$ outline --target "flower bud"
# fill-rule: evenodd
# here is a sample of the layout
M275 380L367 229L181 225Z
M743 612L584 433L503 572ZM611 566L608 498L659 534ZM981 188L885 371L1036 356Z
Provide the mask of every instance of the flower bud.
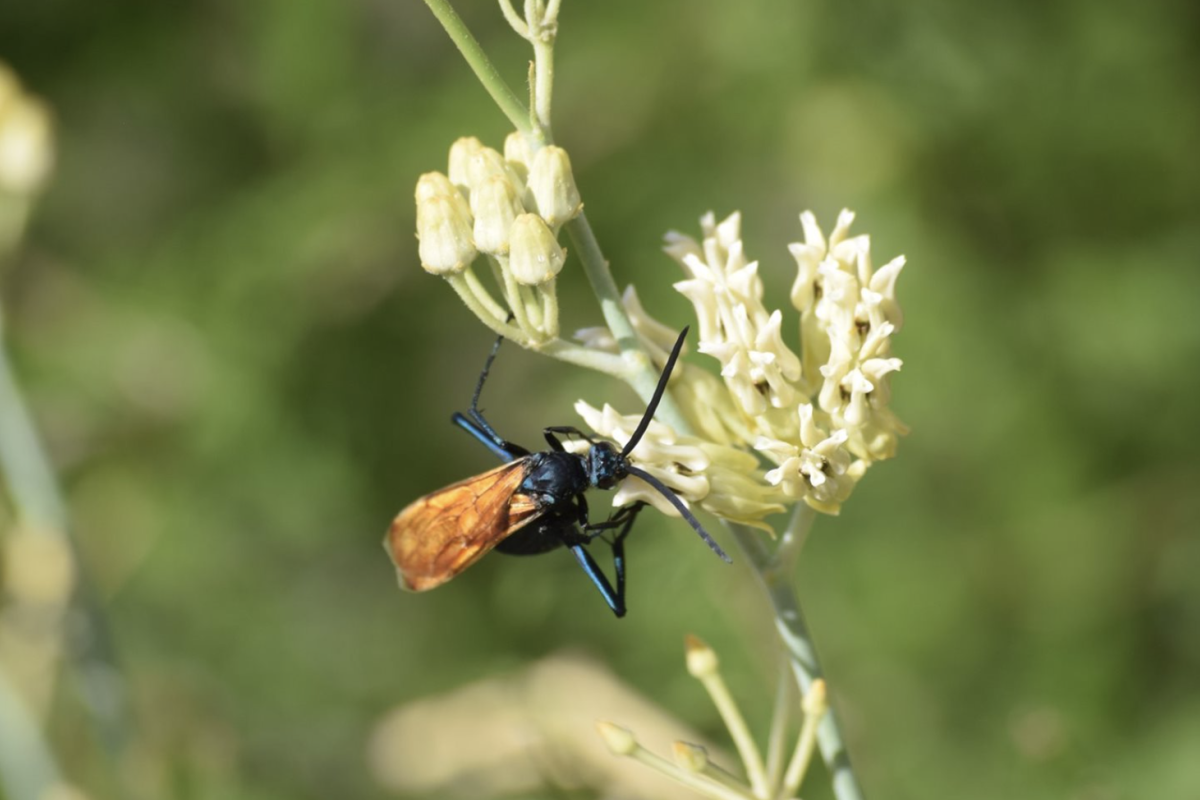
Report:
M419 240L419 255L423 268L432 274L445 275L461 272L475 259L477 252L472 239L470 222L463 215L454 201L445 195L435 195L417 203L417 233Z
M454 184L444 174L437 172L431 172L420 175L415 192L415 198L418 205L424 200L437 196L441 196L451 199L454 203L458 212L465 218L469 219L471 215L471 209L466 199Z
M517 282L526 285L540 285L553 279L560 271L565 260L566 252L558 243L544 220L536 214L527 213L517 216L510 230L510 247L509 268Z
M828 708L826 681L819 678L813 682L804 696L802 703L802 707L805 715L811 717L819 717L824 715Z
M718 659L715 653L708 644L694 635L688 634L685 638L686 662L689 673L698 678L703 678L715 674L718 668Z
M448 169L449 179L454 185L464 189L469 188L469 165L472 158L478 151L484 149L482 142L477 137L461 137L454 142L449 150Z
M532 159L527 139L520 131L515 131L507 135L504 146L504 157L508 165L522 181L527 180Z
M472 154L467 166L467 179L471 193L478 190L486 180L494 176L502 176L510 180L514 177L510 171L501 154L492 148L482 147Z
M638 744L632 732L625 728L606 721L600 721L596 723L597 730L612 753L616 755L630 755L638 749Z
M516 217L524 212L515 185L504 175L493 175L478 186L471 196L471 206L474 216L474 237L477 247L481 252L497 255L506 255L510 248L510 232Z
M19 84L10 71L0 65L0 159L0 191L21 195L33 194L44 184L49 175L53 162L51 118L43 103L22 92Z
M549 224L556 227L577 216L583 206L573 175L568 155L564 149L554 146L545 146L535 154L529 173L529 188L540 216Z
M675 763L686 772L701 774L709 765L709 759L706 749L702 746L682 741L675 741L672 746L672 753Z

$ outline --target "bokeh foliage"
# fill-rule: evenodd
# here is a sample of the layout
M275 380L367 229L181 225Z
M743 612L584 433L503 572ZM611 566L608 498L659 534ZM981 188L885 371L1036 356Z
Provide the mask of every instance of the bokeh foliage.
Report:
M701 212L743 210L748 247L782 306L794 271L783 245L800 237L796 212L811 207L828 226L841 206L853 206L879 260L906 253L894 407L913 429L896 460L873 469L839 519L821 519L803 558L801 590L869 797L1178 797L1200 786L1200 474L1195 397L1200 386L1200 246L1197 5L1064 2L886 3L566 2L559 47L556 139L570 150L589 215L620 283L636 282L647 306L682 327L687 306L669 287L678 274L657 243L669 227L691 232ZM679 524L647 519L631 543L631 617L617 624L567 558L487 558L458 582L423 597L400 595L378 540L394 512L417 495L492 465L487 453L445 421L466 403L491 337L417 264L411 192L418 173L442 167L452 138L473 133L496 147L508 129L425 8L412 0L0 4L0 55L56 110L61 162L20 255L2 275L9 343L71 500L89 566L103 591L155 772L176 797L377 797L362 756L371 725L390 706L569 647L602 654L628 682L713 734L719 725L681 669L681 635L695 630L720 650L760 727L765 726L774 669L766 610L742 568L724 568ZM484 403L497 426L514 440L536 444L541 425L574 423L574 398L637 407L628 389L512 349L503 353ZM514 86L523 85L526 52L486 1L460 8ZM67 691L55 730L69 772L88 782L93 752ZM560 279L565 328L599 324L581 276Z

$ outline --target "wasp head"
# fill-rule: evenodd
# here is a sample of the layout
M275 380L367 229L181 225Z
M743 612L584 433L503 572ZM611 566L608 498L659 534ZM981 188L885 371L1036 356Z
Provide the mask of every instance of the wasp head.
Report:
M623 478L627 475L628 460L609 442L602 441L592 445L587 454L586 468L590 483L594 486L601 489L611 489Z

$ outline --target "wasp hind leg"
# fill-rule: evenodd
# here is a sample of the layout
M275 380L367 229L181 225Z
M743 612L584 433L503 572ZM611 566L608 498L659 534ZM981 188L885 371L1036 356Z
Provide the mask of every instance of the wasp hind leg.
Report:
M626 564L624 550L624 541L644 503L637 503L618 511L609 521L585 526L585 534L588 542L602 536L605 531L620 529L609 544L612 548L616 585L615 589L604 574L597 562L585 548L585 542L568 543L569 548L585 572L602 595L612 611L619 618L625 615Z
M623 553L620 558L615 557L618 548L614 547L614 555L617 578L617 588L615 589L604 574L599 565L587 550L583 543L569 544L569 548L586 574L600 592L606 602L615 615L619 618L626 614L625 597Z

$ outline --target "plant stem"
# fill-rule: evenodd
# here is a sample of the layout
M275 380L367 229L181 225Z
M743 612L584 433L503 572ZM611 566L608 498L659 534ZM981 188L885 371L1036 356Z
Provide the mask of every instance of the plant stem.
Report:
M552 339L544 343L531 345L530 349L553 357L560 360L600 372L622 380L628 380L629 372L626 360L620 356L586 347L561 339Z
M766 766L768 787L779 787L784 766L783 759L785 740L788 730L791 713L792 680L788 674L789 668L785 657L781 656L775 701L768 741Z
M651 359L644 349L623 304L620 293L585 214L581 212L576 218L567 223L566 227L588 280L600 304L605 321L630 369L626 379L643 400L648 402L653 395L659 377ZM688 433L689 429L686 419L670 392L665 392L657 412L679 433Z
M762 540L760 533L749 527L727 522L727 526L733 534L742 554L746 557L773 607L777 628L794 674L803 694L807 694L814 681L822 676L815 648L806 626L792 582L793 570L780 568L791 559L780 560L773 557ZM863 794L852 768L832 704L817 728L817 742L830 773L835 796L839 800L862 800ZM793 521L794 535L802 539L801 531L810 527L817 512L802 505Z
M768 789L766 771L761 754L738 707L720 673L715 671L699 677L703 684L724 722L735 744L747 773L752 792L757 797L766 798Z
M532 42L535 53L535 72L533 97L535 106L534 110L539 126L548 133L551 129L550 118L554 71L553 54L554 50L553 39L546 41L542 32L538 31Z
M646 765L699 793L718 800L746 800L747 795L708 776L685 771L666 759L639 745L629 757Z
M425 0L427 5L446 31L493 100L518 131L528 135L536 135L531 129L528 113L523 103L504 80L448 0Z

